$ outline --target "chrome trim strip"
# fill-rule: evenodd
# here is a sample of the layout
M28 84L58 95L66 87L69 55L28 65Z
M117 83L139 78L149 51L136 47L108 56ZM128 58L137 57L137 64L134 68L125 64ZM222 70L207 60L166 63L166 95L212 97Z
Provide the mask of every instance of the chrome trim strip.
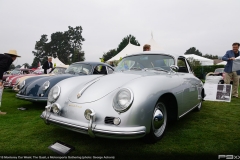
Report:
M37 97L35 100L35 97L28 96L24 96L22 95L16 94L16 97L20 99L29 100L27 101L32 101L37 102L35 101L43 102L47 102L47 97Z
M99 80L101 79L98 79L100 78L96 79L92 81L87 84L78 92L77 97L78 98L80 98L86 89Z
M199 103L195 106L186 112L184 113L180 116L178 117L181 118L182 117L197 107L201 102Z

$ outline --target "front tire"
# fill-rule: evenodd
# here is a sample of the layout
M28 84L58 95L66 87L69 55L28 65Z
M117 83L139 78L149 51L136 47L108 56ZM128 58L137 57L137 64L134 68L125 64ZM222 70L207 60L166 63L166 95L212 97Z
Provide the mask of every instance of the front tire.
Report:
M154 143L160 140L164 135L165 131L167 127L167 123L168 121L166 105L165 106L164 102L159 101L156 105L153 112L151 120L151 124L150 133L145 137L148 143Z

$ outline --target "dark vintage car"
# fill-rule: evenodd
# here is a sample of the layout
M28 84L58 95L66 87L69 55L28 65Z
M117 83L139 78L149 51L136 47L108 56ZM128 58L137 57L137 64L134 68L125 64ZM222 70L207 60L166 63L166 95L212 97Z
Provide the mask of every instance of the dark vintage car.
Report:
M109 65L105 63L97 62L79 62L71 64L65 72L65 74L44 77L40 78L41 77L35 77L29 78L25 81L24 81L20 84L20 88L18 93L15 97L22 99L35 102L47 102L48 95L50 90L54 85L63 80L69 78L77 76L81 76L90 75L94 74L105 75L113 73L114 69Z

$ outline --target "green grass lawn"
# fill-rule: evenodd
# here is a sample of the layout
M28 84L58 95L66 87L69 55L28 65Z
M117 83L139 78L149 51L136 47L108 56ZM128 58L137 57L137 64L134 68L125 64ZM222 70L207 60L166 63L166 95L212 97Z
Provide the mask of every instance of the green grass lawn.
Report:
M115 156L116 159L148 159L194 159L218 159L218 155L240 155L240 99L232 99L231 103L225 102L216 102L204 101L201 112L191 112L175 123L170 124L163 139L155 144L145 144L141 139L133 140L120 140L100 138L91 138L88 136L51 125L46 125L40 117L40 115L44 109L45 105L43 104L38 105L15 98L15 93L9 90L5 89L0 110L8 113L5 115L0 115L0 156L5 156L20 155L24 156L28 155L35 156L57 156L59 155L47 148L53 143L58 140L75 147L75 151L71 152L68 156ZM25 107L29 109L24 111L16 109L20 107Z

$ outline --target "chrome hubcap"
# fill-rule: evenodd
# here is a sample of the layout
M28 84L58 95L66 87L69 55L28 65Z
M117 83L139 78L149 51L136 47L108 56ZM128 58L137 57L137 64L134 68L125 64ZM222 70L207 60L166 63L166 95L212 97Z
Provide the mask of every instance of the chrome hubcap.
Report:
M166 109L164 105L165 104L159 103L161 104L158 104L154 111L153 117L152 119L152 123L153 131L156 137L160 137L163 133L166 127L167 115Z
M164 120L163 121L163 116L162 112L158 109L156 109L153 117L153 125L155 129L159 129L163 124Z

